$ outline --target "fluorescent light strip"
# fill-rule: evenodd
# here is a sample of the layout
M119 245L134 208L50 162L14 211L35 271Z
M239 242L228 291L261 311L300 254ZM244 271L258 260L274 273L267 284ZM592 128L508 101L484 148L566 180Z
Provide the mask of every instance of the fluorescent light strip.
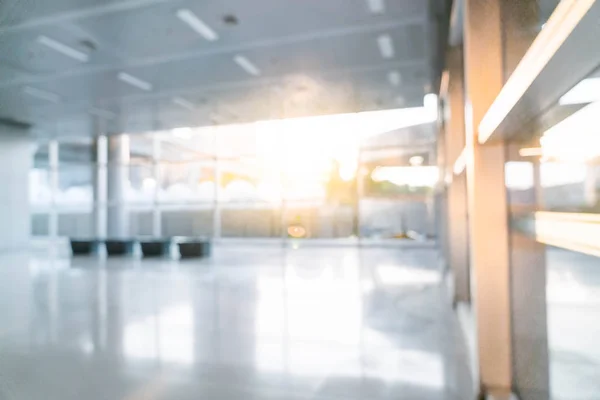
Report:
M397 71L392 71L388 73L388 80L391 85L395 87L398 87L400 84L402 79L401 74Z
M600 101L600 78L595 77L593 78L588 78L583 80L576 85L568 92L559 99L559 104L562 105L585 104Z
M386 8L385 4L385 0L367 0L369 9L371 13L376 14L382 14L384 13Z
M238 55L234 57L234 61L243 69L249 74L255 76L257 76L261 74L261 70L257 67L244 56Z
M172 101L173 103L187 109L191 111L192 110L195 108L195 105L191 102L183 98L179 97L176 97L172 99Z
M89 114L90 114L107 119L114 119L116 116L116 114L112 112L105 110L97 108L92 108L88 110Z
M395 53L394 49L394 45L392 39L389 35L385 34L381 35L377 38L377 41L381 55L385 59L390 59L394 57Z
M37 42L43 45L64 55L81 62L89 62L89 54L66 45L60 42L43 35L42 35L37 38Z
M48 101L54 103L58 103L61 99L59 95L55 93L36 88L30 86L26 86L23 88L23 92L30 96L40 99Z
M466 148L463 148L456 160L453 167L453 171L454 175L460 175L466 168L466 160L467 156L466 152Z
M539 157L543 156L543 149L539 147L537 148L523 148L519 150L519 155L522 157Z
M130 85L143 90L147 91L151 91L153 87L152 84L146 81L140 79L136 77L124 72L120 72L118 75L118 79Z
M196 16L193 12L188 9L179 9L176 14L179 19L185 23L191 28L208 41L216 41L219 37L217 33L205 23Z

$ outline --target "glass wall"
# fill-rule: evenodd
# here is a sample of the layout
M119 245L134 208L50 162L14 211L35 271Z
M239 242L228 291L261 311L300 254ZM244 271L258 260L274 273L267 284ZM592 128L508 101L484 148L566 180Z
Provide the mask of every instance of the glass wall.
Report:
M512 237L524 236L534 237L541 248L535 259L529 258L527 265L539 264L543 269L534 275L520 277L528 284L519 283L527 289L526 304L537 303L538 294L543 294L542 303L544 318L529 319L526 325L529 330L537 330L536 323L544 323L541 339L547 348L547 367L549 378L549 390L553 399L594 399L600 392L600 385L596 378L600 373L600 269L600 186L598 179L600 168L600 144L595 124L598 120L600 100L597 82L599 74L595 72L581 81L561 97L560 101L540 118L539 128L512 140L507 147L506 185L511 207ZM513 241L512 254L523 253L522 241ZM513 265L513 274L523 274ZM537 282L543 282L545 286L535 289ZM523 310L516 310L516 318L523 314Z
M437 167L431 165L427 155L412 154L409 145L384 154L365 147L369 140L408 122L397 117L394 123L373 128L361 123L354 115L260 122L249 124L199 128L185 128L128 135L129 158L119 164L108 157L108 180L116 175L124 176L124 196L109 201L108 210L120 209L128 215L129 235L180 236L199 236L233 238L354 238L359 237L388 238L425 237L433 234L431 190L437 179ZM95 235L94 209L105 205L94 203L94 183L99 165L96 161L97 147L92 141L62 141L39 145L35 168L31 173L32 203L35 210L32 225L33 234L86 237ZM57 220L57 227L52 227L53 214ZM413 119L409 124L420 125Z

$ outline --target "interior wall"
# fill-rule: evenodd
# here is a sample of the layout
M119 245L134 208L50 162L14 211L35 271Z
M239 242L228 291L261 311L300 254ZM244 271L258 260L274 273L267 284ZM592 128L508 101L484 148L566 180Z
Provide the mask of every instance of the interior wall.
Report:
M28 177L33 161L33 144L27 134L27 130L17 131L0 127L0 251L7 251L28 247L30 235L30 214Z

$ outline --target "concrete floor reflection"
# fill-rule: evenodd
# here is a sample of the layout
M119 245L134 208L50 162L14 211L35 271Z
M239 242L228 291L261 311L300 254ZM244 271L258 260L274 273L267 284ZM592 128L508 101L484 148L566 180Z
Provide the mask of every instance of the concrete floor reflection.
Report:
M35 257L26 255L3 256L0 272L0 399L214 399L418 399L462 400L468 398L471 385L461 335L443 288L434 249L363 248L349 247L284 249L280 247L217 247L213 259L202 261L159 261L155 260Z
M600 398L600 326L600 258L560 249L548 247L547 254L548 282L547 300L548 306L548 338L550 350L550 371L552 396L554 400L588 400Z

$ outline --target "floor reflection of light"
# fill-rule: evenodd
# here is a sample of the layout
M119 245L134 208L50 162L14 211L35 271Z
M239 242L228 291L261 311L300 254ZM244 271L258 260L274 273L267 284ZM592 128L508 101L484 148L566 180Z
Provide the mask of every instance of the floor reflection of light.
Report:
M320 269L318 276L316 273L311 274L312 279L301 278L304 274L299 270L290 272L286 280L289 332L291 339L329 341L340 344L358 344L362 319L362 306L358 280L335 276L332 267Z
M161 360L170 362L190 364L194 361L193 354L194 341L193 338L193 314L191 306L187 305L183 305L166 309L159 314L159 352Z
M407 285L430 284L434 284L439 282L440 276L439 272L430 270L426 270L411 268L406 268L382 265L376 269L376 273L378 276L381 283L385 285Z
M382 378L389 382L399 382L434 388L443 388L445 385L445 377L444 368L441 356L438 354L414 350L387 350L378 355L372 356L367 365L366 374L373 377Z
M126 326L124 334L124 353L127 358L138 359L158 359L158 350L156 347L156 329L154 317L150 316L133 322Z
M257 286L259 293L257 304L255 349L256 365L257 368L264 371L282 371L284 367L283 344L283 338L285 326L285 320L283 298L282 280L278 278L262 277L257 282Z
M126 326L124 336L124 352L126 357L134 359L159 359L163 361L181 364L191 364L194 360L193 319L192 308L187 304L162 309L157 316L150 316L134 321Z
M320 376L324 374L355 375L359 369L360 334L362 321L362 311L361 294L356 272L345 274L336 274L332 265L325 265L308 268L289 265L285 281L280 278L263 277L256 283L260 293L257 305L256 332L256 365L260 370L279 371L285 370L293 374ZM346 260L349 269L352 262Z
M588 306L592 305L596 306L600 306L600 290L592 286L582 284L577 281L571 272L567 271L562 273L556 272L549 272L547 288L547 298L549 303L553 304L574 305L578 304Z

